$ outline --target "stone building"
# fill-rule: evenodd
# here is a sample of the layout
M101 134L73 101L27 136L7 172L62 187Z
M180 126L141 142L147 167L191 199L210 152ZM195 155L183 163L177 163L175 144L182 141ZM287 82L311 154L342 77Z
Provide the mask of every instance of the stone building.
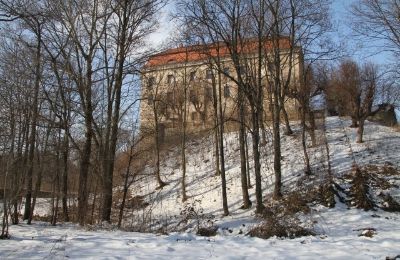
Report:
M234 67L227 48L214 45L198 45L169 49L150 57L142 71L142 100L140 108L141 130L154 129L156 121L160 131L164 134L165 130L179 128L182 124L182 119L186 116L186 126L189 132L207 129L213 126L214 111L213 102L213 94L215 90L217 99L221 93L224 117L227 123L227 128L234 128L237 121L237 92L238 88L231 77L237 77ZM295 47L291 53L288 38L281 38L280 43L281 56L285 62L281 67L285 75L289 75L289 63L292 67L290 84L292 88L298 88L303 69L303 55L300 47ZM249 70L254 67L253 63L257 58L257 46L255 41L250 41L244 45L242 58L246 67L242 70ZM298 108L295 99L287 98L285 105L290 118L297 118ZM270 117L269 93L266 88L264 96L264 117L267 121ZM264 63L262 71L262 80L267 89L268 63ZM265 41L265 56L271 48L271 41ZM217 60L220 65L216 66Z

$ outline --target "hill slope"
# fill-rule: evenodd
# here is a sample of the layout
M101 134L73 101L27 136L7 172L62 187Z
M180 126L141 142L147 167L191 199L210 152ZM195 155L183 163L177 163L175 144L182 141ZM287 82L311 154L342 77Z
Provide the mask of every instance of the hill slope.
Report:
M288 239L271 238L267 240L246 236L249 230L263 220L254 217L254 206L247 210L241 210L240 164L236 133L226 134L226 147L228 190L228 199L231 216L222 217L220 177L215 176L212 139L206 138L192 142L188 146L188 169L187 178L189 201L181 203L180 188L181 175L179 149L172 149L162 164L162 176L169 184L162 189L155 190L157 184L150 167L131 188L132 196L140 196L151 205L139 210L127 209L124 219L124 227L129 230L139 230L150 223L152 229L168 233L168 235L159 235L106 230L86 231L68 223L54 228L43 224L11 226L13 238L9 241L0 241L0 258L24 258L28 257L47 258L127 258L136 259L173 258L180 259L203 258L239 259L250 258L263 259L302 258L371 259L400 256L400 213L378 209L387 205L383 198L388 195L400 202L400 176L397 171L400 166L400 133L388 128L371 123L367 123L365 131L365 144L355 144L355 130L348 127L349 121L334 116L326 120L326 136L329 145L331 166L333 174L332 179L338 186L337 194L347 201L342 202L335 196L336 206L330 209L317 203L310 205L310 212L297 214L303 225L311 225L317 235ZM304 179L303 158L299 137L294 136L282 137L283 184L285 193L307 189L324 184L327 178L326 148L319 139L317 147L309 148L314 176ZM355 162L370 178L369 193L377 211L366 211L357 208L356 200L351 196L351 174ZM270 195L273 185L273 172L270 166L272 161L271 147L267 145L262 147L263 194L267 205L273 202ZM198 226L218 226L217 236L210 238L199 237L193 234ZM254 187L250 191L254 203ZM294 130L298 132L298 128L294 124Z
M239 209L242 204L240 176L240 159L237 133L228 133L225 137L226 172L227 178L228 202L231 215L220 221L222 214L222 205L220 181L220 177L215 175L215 165L213 153L213 138L205 138L191 142L188 146L187 177L187 192L189 196L189 201L181 203L181 177L179 149L172 149L162 164L162 176L169 184L161 190L156 190L157 183L152 175L152 167L147 168L147 176L131 188L132 194L144 196L146 200L153 203L143 210L128 213L125 219L128 225L134 225L133 219L147 219L155 222L155 224L167 226L171 228L181 220L181 212L189 207L194 207L196 211L201 211L205 218L216 220L216 224L224 226L226 222L235 223L240 226L244 222L254 223L254 207L248 210ZM326 118L326 137L329 145L331 166L334 177L340 179L351 170L355 161L361 167L369 165L383 166L387 165L400 166L400 133L390 128L371 123L367 123L365 131L365 142L361 144L355 143L356 135L356 130L348 127L351 123L347 120L336 117ZM304 175L304 159L299 134L291 136L282 136L282 161L283 191L287 193L296 189ZM312 166L313 175L308 182L309 186L318 185L327 177L328 171L326 148L323 142L324 135L320 129L317 133L317 145L308 149ZM261 147L263 196L267 204L270 200L274 182L273 169L273 157L271 145L269 141L266 145ZM391 189L390 193L400 201L398 189ZM250 189L251 200L255 203L254 193L255 189ZM390 181L400 185L399 179L394 178ZM296 133L300 131L295 123L293 127ZM252 174L252 161L250 167L252 182L254 178ZM137 225L144 224L138 221Z

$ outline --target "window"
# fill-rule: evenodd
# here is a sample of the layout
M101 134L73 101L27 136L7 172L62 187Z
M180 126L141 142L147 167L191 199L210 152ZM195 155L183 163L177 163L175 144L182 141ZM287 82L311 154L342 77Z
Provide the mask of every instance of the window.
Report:
M230 97L230 86L229 85L225 85L224 88L224 96L225 98Z
M148 80L148 88L152 88L154 86L155 82L155 77L150 77Z
M206 79L212 79L213 77L212 70L211 69L207 69L206 72Z
M198 119L198 113L196 112L192 112L191 115L191 120L193 121L197 121Z
M195 90L191 89L189 95L190 102L195 103L197 102L197 95Z
M239 72L241 76L246 76L247 74L247 70L245 66L239 66Z
M211 87L207 87L205 90L205 96L206 100L211 100L213 96L212 89Z
M229 67L225 67L223 70L223 74L227 76L231 75L230 74L230 70Z
M164 116L167 112L167 104L166 104L163 102L162 102L159 107L160 111L160 114L164 114Z
M269 61L267 65L268 71L269 72L273 73L274 69L274 67L272 63L270 62Z
M154 100L153 101L153 96L151 93L148 97L148 101L147 99L148 103L148 105L152 105Z
M190 74L190 82L191 82L195 81L195 77L196 75L195 71L192 71Z
M170 74L170 75L167 76L167 83L169 84L173 84L175 81L175 77L174 76Z
M168 103L172 103L174 98L173 97L173 92L167 92L167 101Z

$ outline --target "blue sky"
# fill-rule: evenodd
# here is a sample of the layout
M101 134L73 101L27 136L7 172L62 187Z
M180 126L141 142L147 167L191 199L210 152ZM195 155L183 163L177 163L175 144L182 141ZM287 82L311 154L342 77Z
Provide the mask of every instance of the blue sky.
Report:
M365 39L359 39L353 34L351 26L352 26L352 16L350 12L351 6L357 2L356 0L333 0L332 3L331 13L332 15L332 21L337 28L335 35L337 40L344 42L348 47L347 51L349 52L351 57L362 62L369 61L380 64L386 64L392 61L392 55L389 53L378 53L377 55L377 50L372 47L368 44L372 42Z
M356 0L332 0L332 9L331 7L332 22L336 28L335 32L332 34L336 41L339 41L345 43L349 56L362 62L366 61L370 61L381 64L387 63L390 59L390 55L386 53L374 54L375 53L370 47L365 44L368 41L360 41L355 38L352 32L351 23L351 15L349 12L351 6ZM160 25L160 27L157 32L151 35L150 40L151 44L155 47L159 46L162 43L174 32L174 26L168 15L173 8L173 1L171 1L162 11L158 18Z
M369 41L364 39L364 40L357 39L354 35L351 27L352 21L351 12L350 14L351 6L358 0L332 0L331 13L331 20L335 27L335 30L332 34L335 40L345 44L346 49L349 56L350 57L362 63L367 62L373 62L378 64L390 66L389 64L392 63L395 58L389 53L379 53L370 46L368 46ZM162 10L162 11L158 18L160 26L156 33L152 34L148 42L155 48L159 47L168 37L174 33L174 25L170 20L169 14L173 7L173 0ZM398 119L400 119L400 113L398 113Z

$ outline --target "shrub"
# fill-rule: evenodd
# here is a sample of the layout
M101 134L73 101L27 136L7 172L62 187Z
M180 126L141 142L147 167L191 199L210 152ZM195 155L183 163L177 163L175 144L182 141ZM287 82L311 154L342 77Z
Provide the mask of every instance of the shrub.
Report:
M351 177L352 177L351 183L352 185L350 189L350 193L353 204L358 208L360 208L366 210L366 211L374 209L375 205L373 201L369 192L369 187L368 182L369 182L367 173L362 171L359 167L354 167L354 171Z
M400 212L400 204L389 194L383 195L384 198L382 199L384 200L383 204L382 209L389 212Z
M217 233L218 227L216 226L213 226L209 227L202 227L198 228L198 230L196 234L200 236L211 237L211 236L215 236Z
M297 237L316 235L312 230L305 228L300 225L300 221L296 218L292 217L288 217L278 218L273 216L269 216L265 221L251 229L248 235L265 239L267 239L275 236L279 238L288 238L293 239Z

